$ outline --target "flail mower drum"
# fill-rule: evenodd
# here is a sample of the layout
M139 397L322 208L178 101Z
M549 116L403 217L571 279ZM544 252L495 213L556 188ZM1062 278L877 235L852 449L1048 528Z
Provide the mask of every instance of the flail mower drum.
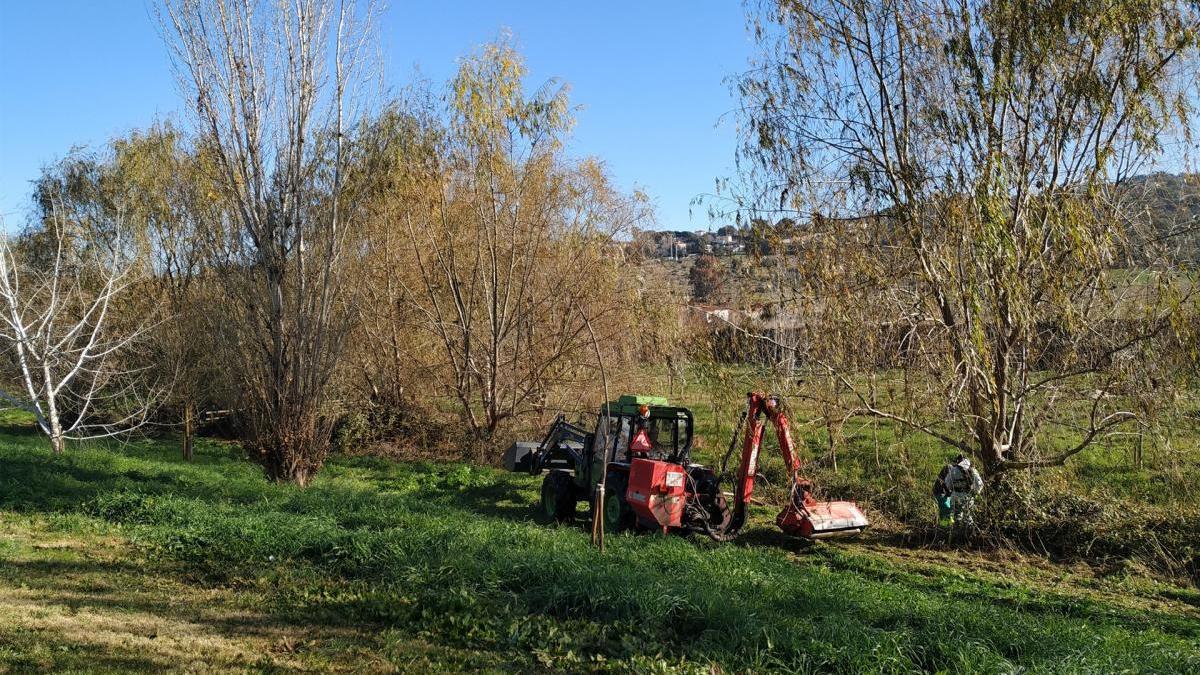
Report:
M792 500L776 518L776 523L786 534L811 539L860 533L869 526L869 522L853 501L829 501L821 502L814 499L809 492L811 485L806 481L801 481L794 487Z

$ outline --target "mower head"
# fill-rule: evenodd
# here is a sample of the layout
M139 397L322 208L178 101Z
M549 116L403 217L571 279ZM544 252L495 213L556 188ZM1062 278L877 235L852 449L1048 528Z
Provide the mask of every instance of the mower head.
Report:
M844 501L831 502L816 502L810 506L798 508L793 505L786 507L777 518L777 524L786 534L812 539L841 535L856 534L862 532L870 524L854 502Z
M776 523L786 534L811 539L860 533L869 526L869 521L853 501L817 501L810 495L811 484L806 480L800 480L794 488L792 500L777 517Z

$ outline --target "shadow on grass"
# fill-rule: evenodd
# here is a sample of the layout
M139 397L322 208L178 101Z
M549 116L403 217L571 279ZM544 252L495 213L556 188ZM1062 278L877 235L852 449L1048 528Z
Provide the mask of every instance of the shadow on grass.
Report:
M0 580L7 586L35 592L38 604L46 608L56 605L67 608L71 614L86 608L108 609L123 613L135 612L161 619L168 619L202 625L229 636L252 634L268 636L277 633L278 623L265 616L231 609L220 617L205 616L207 608L177 594L161 594L162 587L144 583L146 573L150 568L161 574L168 574L177 570L148 567L145 563L89 560L35 560L6 561Z
M27 438L30 437L42 437L41 432L35 424L30 423L28 424L0 424L0 434L10 436Z
M178 565L122 557L123 548L108 541L76 540L77 548L66 553L77 559L62 560L46 556L64 555L53 546L40 545L35 537L29 550L0 566L0 649L0 672L162 672L171 670L289 672L298 665L288 652L310 637L330 639L330 627L315 617L287 617L263 611L230 589L185 587L180 577L186 576ZM337 635L354 637L349 644L371 644L373 633L362 633L359 626L348 626ZM284 653L274 653L282 645Z
M5 474L0 483L4 488L0 495L0 506L23 512L71 510L77 509L100 494L115 490L135 488L144 493L155 494L171 493L196 495L202 491L187 487L179 478L166 472L151 473L136 469L120 471L111 462L106 466L81 466L64 460L50 464L33 459L10 458L5 461Z
M8 635L8 644L0 648L0 662L6 666L5 672L20 673L69 672L94 673L160 672L170 664L133 654L98 654L95 645L70 641L62 636L53 636L53 651L47 649L45 631L31 632ZM8 658L5 652L10 652L14 655Z
M506 482L499 482L491 485L462 488L444 493L440 498L455 508L482 516L517 521L530 521L536 519L536 505L528 500L525 491L521 486Z
M743 530L739 535L736 542L743 546L775 548L797 554L804 554L812 551L813 543L804 539L786 534L773 525L751 525Z

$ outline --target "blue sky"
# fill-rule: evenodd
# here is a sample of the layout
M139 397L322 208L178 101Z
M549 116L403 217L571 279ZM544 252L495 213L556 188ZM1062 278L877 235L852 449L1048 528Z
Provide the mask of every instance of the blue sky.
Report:
M715 178L731 174L735 136L732 118L720 119L737 105L724 80L745 69L753 47L745 28L742 4L738 0L553 2L519 0L416 2L390 1L380 30L388 84L397 89L411 80L415 71L436 82L452 76L458 58L510 28L527 59L533 85L555 76L570 82L573 102L581 107L571 145L573 154L600 156L626 190L639 185L655 200L661 229L703 229L710 225L702 207L689 216L689 201L699 193L711 192ZM30 184L42 167L78 145L99 146L112 136L147 126L160 117L182 118L182 107L150 3L143 0L79 1L0 0L0 211L10 229L25 222Z

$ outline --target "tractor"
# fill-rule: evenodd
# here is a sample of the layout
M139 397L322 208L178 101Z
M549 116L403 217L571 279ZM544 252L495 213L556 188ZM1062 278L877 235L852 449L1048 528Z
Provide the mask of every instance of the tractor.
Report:
M726 461L736 446L739 432L745 435L733 494L722 491L722 478L714 469L692 462L694 418L689 409L672 405L663 397L624 395L602 407L595 430L589 431L558 416L541 442L515 442L504 454L505 469L543 476L539 506L543 517L561 522L573 518L580 502L594 503L602 486L604 530L610 533L630 528L703 533L721 542L735 538L746 520L746 508L751 500L766 417L774 425L792 483L791 499L775 521L785 532L810 539L835 534L861 532L869 523L853 502L818 502L811 495L812 484L801 477L780 397L749 393L747 407L729 445Z

